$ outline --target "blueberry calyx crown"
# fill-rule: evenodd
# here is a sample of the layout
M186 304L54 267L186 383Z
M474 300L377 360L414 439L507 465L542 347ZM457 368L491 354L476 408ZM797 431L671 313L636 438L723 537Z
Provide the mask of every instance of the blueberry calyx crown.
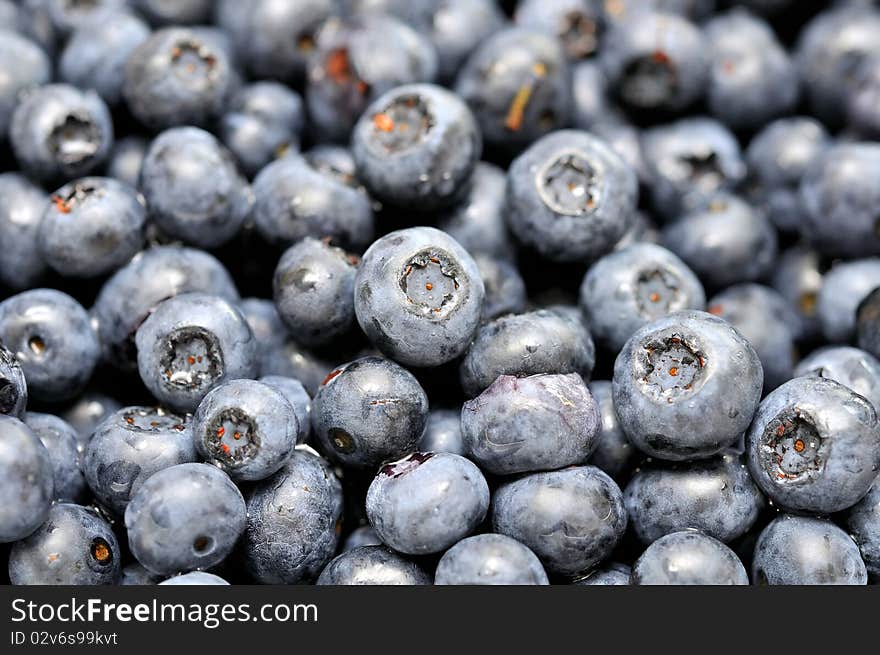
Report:
M645 372L640 380L649 393L658 399L665 399L667 403L673 403L676 399L690 394L702 381L707 360L706 356L696 345L692 344L682 335L675 333L669 336L656 338L642 345L641 360Z
M601 200L601 168L595 163L590 161L581 154L572 151L561 154L542 169L537 179L537 187L543 202L557 214L573 216L581 216L593 213L597 208Z
M435 120L424 98L416 94L410 94L394 98L383 111L377 113L372 116L372 142L380 145L389 153L398 153L409 149L421 143L434 126Z
M428 317L440 317L456 304L461 286L457 278L458 268L448 253L437 249L425 249L412 257L406 262L398 284L405 295L408 305Z
M200 389L210 385L222 375L224 365L217 337L205 329L197 326L189 326L176 330L168 335L161 358L162 378L167 386L188 389Z
M798 408L794 407L785 410L769 421L763 433L761 452L765 470L772 476L777 484L783 484L808 480L821 472L824 466L824 440L809 417Z
M379 474L387 477L398 478L414 470L436 455L432 452L421 453L415 452L402 459L386 464L380 469Z
M254 457L260 449L260 439L256 423L247 413L236 407L230 407L222 410L208 423L204 437L208 449L216 459L224 465L231 467L239 466Z
M48 142L50 150L60 163L67 165L74 165L82 163L93 157L97 152L102 141L100 130L89 115L81 113L68 113L61 122L54 126L49 135Z

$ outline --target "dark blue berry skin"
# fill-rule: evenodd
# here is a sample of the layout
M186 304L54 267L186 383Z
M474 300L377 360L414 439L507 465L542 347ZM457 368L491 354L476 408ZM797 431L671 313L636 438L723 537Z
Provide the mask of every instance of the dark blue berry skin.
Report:
M857 314L857 331L858 343L861 348L876 357L880 357L880 292L875 289L860 303ZM880 408L880 402L876 405Z
M438 64L438 79L446 84L453 81L457 73L469 55L493 34L504 26L506 21L503 12L494 0L440 0L434 9L428 29L428 33L436 51Z
M587 571L609 556L626 529L627 519L621 492L615 483L596 467L580 466L551 472L531 474L500 486L494 494L492 510L492 523L494 531L511 537L529 547L540 559L548 571L573 576Z
M589 130L608 144L625 162L636 173L639 183L646 185L649 181L645 160L642 152L641 137L641 129L632 124L619 111L610 111L603 115L603 120L594 124Z
M238 302L239 296L232 278L221 262L208 253L199 250L174 246L157 246L145 250L112 276L103 286L91 310L92 320L96 322L105 361L118 368L130 370L136 366L135 334L138 328L159 303L178 294L190 292L202 292L217 295L231 302Z
M126 0L99 0L84 2L58 2L50 0L30 0L28 4L34 9L45 12L55 31L59 37L66 37L76 30L85 25L99 21L110 15L118 13L126 5Z
M647 463L637 469L624 491L624 499L631 526L640 540L647 545L665 535L689 528L697 529L709 536L727 543L746 533L754 524L765 505L765 501L740 458L731 451L708 460L683 464Z
M0 141L4 141L12 119L13 113L22 92L49 82L51 78L51 64L45 52L35 43L13 29L7 29L7 24L0 19L0 80Z
M359 118L370 103L383 94L400 85L433 81L437 71L437 56L430 39L403 22L389 15L371 14L327 21L316 34L315 49L309 60L306 87L306 101L313 129L325 140L340 142L346 141Z
M756 544L752 567L752 580L755 585L865 585L867 581L867 571L857 546L850 536L830 521L820 519L788 515L782 515L774 520L762 531Z
M144 21L132 14L125 12L108 14L97 21L84 23L74 32L62 51L59 61L59 77L64 82L83 89L93 89L112 107L121 101L121 92L125 76L125 65L132 52L150 36L150 29Z
M600 61L609 82L621 103L636 110L679 112L698 100L705 91L710 67L711 48L701 30L686 18L672 14L653 12L637 12L611 24L604 38Z
M398 552L414 555L441 552L472 533L483 520L489 507L490 497L488 484L477 466L464 457L449 453L414 453L404 458L383 466L369 487L366 499L366 510L371 524L384 543Z
M149 144L147 140L138 136L128 136L115 141L106 169L107 176L115 179L136 189L139 187L141 169Z
M777 228L789 232L797 231L803 218L803 207L799 189L801 180L809 166L830 144L830 137L821 123L810 117L799 116L775 120L764 126L750 141L745 154L750 176L749 198L760 207Z
M16 106L9 129L9 139L18 163L28 175L44 181L67 180L87 175L105 162L113 146L113 125L107 105L94 91L82 91L66 84L50 84L41 87L26 95Z
M334 364L322 359L300 345L290 338L286 338L281 344L270 344L270 348L261 355L262 359L260 369L263 376L279 376L298 379L307 391L313 398L326 376L334 369Z
M863 397L833 380L816 377L799 377L788 382L766 396L755 415L754 421L746 436L748 463L752 477L765 494L779 507L789 511L827 514L845 509L853 505L865 495L880 471L880 426L874 406Z
M87 391L79 396L77 400L64 411L59 413L60 417L76 431L78 439L77 448L81 462L84 457L85 449L94 432L95 428L109 416L122 409L122 405L114 399L102 393L91 391Z
M210 0L176 0L172 2L165 0L133 0L132 4L153 25L182 24L203 24L208 22L214 2Z
M294 409L298 421L297 444L305 443L311 432L311 398L304 386L300 381L290 377L269 375L259 378L260 382L273 388L282 394Z
M124 586L150 586L159 584L163 576L153 574L140 564L136 562L127 565L122 568L119 585Z
M595 348L589 332L579 317L577 310L560 307L501 317L490 322L479 329L461 364L460 377L463 389L469 397L476 396L501 375L512 375L520 377L542 373L577 373L586 379L590 377L595 361Z
M156 31L130 54L125 67L122 93L130 111L141 123L155 130L181 125L204 125L221 113L237 83L237 74L225 43L212 31L199 28L167 27Z
M314 146L304 153L304 157L311 167L322 173L327 174L351 187L359 188L356 166L350 148L340 145L323 143Z
M229 583L221 577L214 574L202 571L194 571L180 575L175 575L157 584L162 585L181 585L198 586L221 585L229 585Z
M342 511L342 488L334 474L318 455L305 447L299 447L285 466L274 476L258 483L248 498L248 521L241 549L246 569L255 582L266 584L294 584L313 581L335 554L338 538L337 527Z
M257 2L242 3L235 0L221 0L214 3L216 23L227 32L241 61L256 77L286 80L295 80L303 76L310 56L314 48L318 30L324 21L334 15L339 9L339 0L261 0Z
M704 310L706 299L702 284L686 264L670 251L651 243L636 243L601 257L587 272L580 287L580 306L588 323L591 334L601 343L617 353L635 331L651 321L673 312L689 309Z
M777 234L769 220L746 202L735 196L722 193L711 198L701 207L687 213L680 219L664 227L662 234L662 243L684 260L708 287L718 289L734 283L754 281L762 278L772 267L777 255Z
M589 573L584 577L577 580L572 584L584 586L625 586L630 584L631 570L629 566L618 563L610 563L602 566Z
M569 60L579 60L593 55L597 50L601 15L602 10L598 5L590 0L518 0L514 17L517 24L541 31L556 38Z
M256 177L253 184L254 204L252 216L257 229L266 240L281 245L291 245L308 236L320 239L329 237L336 245L360 252L373 241L374 233L374 218L370 198L352 181L346 182L330 172L324 172L299 155L291 154L267 165Z
M880 361L868 352L848 346L829 346L818 349L802 359L794 369L794 377L813 376L834 380L869 400L877 411L880 411Z
M867 569L871 575L880 575L880 485L875 484L866 496L850 509L846 517L846 525L849 532L858 546Z
M674 220L705 205L718 191L733 191L746 176L746 165L742 158L739 145L733 134L719 122L705 117L691 117L643 131L642 145L653 205L661 217L667 220Z
M557 469L584 462L595 448L599 419L598 407L579 374L538 375L521 378L505 375L500 376L478 396L464 404L461 415L462 439L468 455L485 470L495 474L508 474Z
M143 161L139 185L149 207L151 218L166 234L202 248L212 248L228 241L238 233L253 204L253 194L247 182L238 170L233 156L213 135L196 127L181 127L167 130L159 135L151 144Z
M0 342L0 415L5 415L21 419L24 415L28 397L26 381L21 366L12 352Z
M460 455L466 454L462 438L461 425L461 413L455 410L445 409L434 409L429 412L426 426L417 449L422 452L448 452Z
M508 172L508 194L507 217L509 227L518 240L553 261L568 262L591 262L612 249L632 224L638 191L636 176L626 163L602 140L583 131L562 130L540 139L514 161Z
M631 337L615 361L613 383L614 405L623 428L632 443L650 456L673 461L708 457L731 445L748 427L760 400L763 381L762 366L757 354L744 337L725 321L704 312L689 311L675 313L644 326Z
M12 417L0 415L0 491L6 497L16 501L3 504L0 508L0 543L14 542L24 538L36 530L46 518L54 496L53 467L49 453L36 434L22 422Z
M351 146L359 177L373 196L386 203L418 209L431 209L452 205L465 191L469 180L482 152L481 136L473 115L467 105L453 93L439 86L426 84L411 84L397 87L376 98L366 109L354 127Z
M252 297L244 298L238 303L238 307L251 329L260 346L260 350L264 352L269 350L268 345L281 345L288 336L287 329L280 317L273 301L265 299Z
M820 291L823 283L822 260L816 251L810 248L801 246L794 246L781 253L775 264L770 284L789 304L799 316L800 326L798 333L803 340L817 339L821 334L821 328L817 313L817 304Z
M880 257L838 262L825 274L818 297L817 311L823 334L826 340L832 343L841 343L850 341L856 336L858 308L871 291L880 286Z
M735 553L722 543L712 537L695 530L686 530L669 534L655 541L642 554L632 567L631 584L638 585L749 585L749 579L745 568Z
M608 119L612 104L609 97L608 81L599 63L594 60L587 60L573 66L572 71L573 104L572 111L572 122L575 127L584 130L590 130Z
M183 412L194 411L203 398L212 388L225 381L240 378L255 378L259 372L257 344L248 324L238 309L222 297L201 293L187 293L162 301L137 330L135 341L137 348L138 369L143 382L159 402Z
M86 482L79 463L78 440L77 432L65 421L51 414L28 412L23 419L25 423L40 440L46 449L52 465L54 485L54 500L62 502L81 502L86 490Z
M545 585L549 584L546 573L538 557L528 548L514 539L500 534L483 534L463 539L446 551L438 563L435 575L435 584L442 585Z
M279 315L296 341L308 347L323 345L349 332L355 324L354 289L358 258L325 242L307 236L287 250L280 259L274 273L273 282L275 304Z
M112 178L98 177L86 177L67 184L53 193L43 215L37 235L38 248L44 261L59 274L72 277L94 277L110 273L127 263L143 246L147 215L144 198L133 188Z
M774 118L789 113L799 99L799 80L795 64L777 38L771 26L764 20L742 9L734 9L712 18L704 27L705 38L711 45L712 63L708 79L707 103L711 113L732 129L741 130L754 129L764 125Z
M89 487L102 506L118 516L124 515L127 505L144 481L159 471L175 465L197 461L197 454L190 428L185 418L158 408L134 406L121 409L109 416L97 426L86 447L83 467Z
M117 584L121 575L121 552L116 538L109 524L89 508L67 502L53 505L45 522L38 530L13 546L9 560L9 574L11 583L15 585L100 585Z
M37 245L37 235L48 197L45 192L22 175L15 173L0 174L0 242L3 246L0 256L0 282L15 290L23 290L37 285L46 268L46 264L40 255Z
M15 354L27 381L29 397L50 402L67 400L78 394L89 380L100 355L100 345L87 313L79 303L67 294L51 289L34 289L9 297L0 304L0 341Z
M844 143L832 146L814 160L803 176L800 192L804 213L800 225L802 235L824 254L849 258L880 254L880 238L876 208L880 200L880 144L863 142L859 143Z
M345 541L341 548L341 552L345 552L366 546L379 546L383 545L380 539L371 526L366 525L358 528L351 532Z
M381 545L367 545L347 551L333 559L323 570L317 580L316 585L431 585L431 578L419 566Z
M324 452L347 467L374 468L384 461L398 458L415 449L425 428L428 412L428 398L414 376L405 369L391 361L376 357L366 357L339 367L329 373L314 397L312 408L312 429Z
M599 427L597 432L595 449L588 461L592 465L597 467L614 479L618 480L627 475L641 457L640 453L629 441L621 426L614 405L612 391L612 382L604 380L596 380L589 383L588 388L597 405L599 413Z
M233 95L221 119L219 132L223 141L236 157L243 170L251 177L255 175L268 163L290 149L297 149L305 121L303 102L299 94L283 85L275 82L261 81L243 87Z
M368 338L384 354L406 365L419 366L436 366L453 360L465 351L477 329L481 316L484 293L484 285L476 264L470 254L448 235L433 228L417 227L392 232L375 241L365 253L355 280L355 309L358 322Z
M764 373L764 391L770 391L792 378L796 358L795 341L798 336L799 321L795 313L786 301L771 288L756 284L741 284L729 287L709 300L708 311L730 323L741 334L746 338L760 358Z
M459 71L454 90L470 106L479 125L484 142L490 146L516 152L548 133L568 125L572 106L571 73L564 53L554 36L531 29L512 27L498 30L471 54Z
M199 404L192 421L192 437L201 458L227 472L234 481L262 480L277 472L292 455L299 433L299 420L295 410L284 394L272 386L253 380L239 379L226 382L212 389Z
M140 563L153 573L167 575L211 567L223 561L231 551L245 528L247 517L245 502L240 492L228 476L216 467L199 463L184 463L164 469L147 478L133 495L125 511L125 523L131 552Z
M508 261L501 259L494 259L484 254L475 254L474 258L484 284L485 295L483 303L482 320L486 322L507 314L521 313L526 309L527 297L525 283L516 267Z
M856 82L847 94L847 123L860 135L876 136L880 131L880 113L877 109L877 102L880 95L880 54L874 54L868 57L857 66L855 74Z
M485 162L478 162L471 176L467 193L454 207L441 212L436 226L454 238L469 252L473 255L485 254L499 259L513 260L515 247L505 221L506 188L507 180L505 172L496 166Z

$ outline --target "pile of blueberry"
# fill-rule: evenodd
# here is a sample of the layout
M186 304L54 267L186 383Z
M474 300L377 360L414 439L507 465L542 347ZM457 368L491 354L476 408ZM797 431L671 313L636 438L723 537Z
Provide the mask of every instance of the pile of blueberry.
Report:
M0 0L0 339L0 555L12 584L863 584L880 579L880 9L870 0L807 3L778 0Z

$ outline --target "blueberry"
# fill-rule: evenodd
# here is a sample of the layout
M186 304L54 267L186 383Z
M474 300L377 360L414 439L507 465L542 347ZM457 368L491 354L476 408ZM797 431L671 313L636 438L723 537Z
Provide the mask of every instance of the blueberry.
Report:
M645 544L650 544L665 535L685 529L694 528L725 543L731 542L746 533L754 524L765 505L764 499L739 457L731 451L707 460L683 464L647 463L637 469L624 491L624 500L631 524L638 538Z
M237 75L225 44L211 32L201 29L181 27L167 27L156 31L134 49L125 66L122 94L130 111L140 122L153 129L161 129L181 125L203 125L220 114L234 87Z
M857 315L857 330L859 346L876 357L880 357L880 292L876 288L860 303Z
M632 584L641 585L749 585L749 579L745 568L734 552L718 540L697 531L686 530L672 533L658 539L645 550L633 566L631 576Z
M389 203L420 209L431 209L451 204L463 194L482 151L481 136L473 115L466 104L454 94L439 86L424 84L411 84L397 87L376 98L366 109L354 127L351 146L360 179L374 196Z
M29 3L33 6L42 6L53 26L60 36L67 36L72 32L84 26L101 20L110 15L115 15L125 6L126 0L89 0L83 1L33 0Z
M866 399L835 381L818 377L799 377L788 382L766 396L755 415L754 421L746 436L748 463L753 479L778 507L791 511L830 513L849 508L865 495L877 476L880 465L880 431L876 410Z
M199 292L214 294L234 303L240 299L232 278L220 262L208 253L194 249L171 246L159 246L147 249L118 271L103 285L91 310L92 318L96 322L105 361L119 368L130 370L136 366L135 334L138 328L162 301L182 293Z
M331 19L325 22L315 37L314 50L307 65L306 101L313 126L319 135L330 141L347 141L353 127L368 105L382 94L400 85L434 80L437 70L437 55L429 39L406 24L389 15L357 15L347 19Z
M229 583L222 578L214 574L201 571L194 571L180 575L173 576L157 584L160 585L183 585L198 586L221 585L228 585Z
M831 343L847 342L856 336L858 307L872 290L880 286L880 257L836 262L825 275L818 296L817 311L823 335Z
M641 243L648 243L659 245L660 239L660 234L656 222L644 212L636 210L633 224L617 244L614 250L620 250L634 244Z
M514 265L503 259L494 259L484 254L475 254L474 258L484 285L484 298L482 316L483 321L489 321L503 315L523 312L526 306L527 298L525 283Z
M850 509L846 518L846 524L849 531L859 548L868 572L873 575L880 575L880 485L875 484L866 496Z
M599 419L598 408L580 375L570 374L537 375L521 378L505 375L500 376L478 396L464 404L461 415L461 427L463 443L469 456L485 470L495 474L507 474L557 469L584 462L595 448Z
M425 32L430 26L438 0L346 0L348 9L354 16L369 16L375 14L386 14L392 16L410 25L420 32Z
M8 131L15 108L22 93L49 82L51 77L51 64L45 52L36 43L12 29L6 29L6 24L0 21L0 58L0 72L2 76L0 83L0 141L4 140Z
M149 144L145 139L137 136L127 136L116 141L107 164L107 175L133 188L138 188L142 166Z
M132 4L153 24L157 25L178 24L202 24L208 22L213 4L213 0L133 0Z
M872 355L862 350L847 346L828 346L816 350L800 361L794 370L794 377L813 376L834 380L869 400L877 411L880 412L880 362Z
M280 376L299 380L310 395L314 397L326 376L334 369L333 364L322 359L296 343L293 339L288 338L279 344L269 344L269 349L262 354L261 375L266 376Z
M461 540L444 553L438 563L435 575L435 584L442 585L545 585L549 584L546 573L538 557L528 548L516 540L501 534L482 534Z
M54 496L53 467L49 453L38 437L27 425L12 417L0 415L0 486L4 497L16 500L3 504L0 510L0 543L14 542L27 537L45 521Z
M756 284L741 284L729 287L709 300L708 311L730 323L740 334L746 338L760 358L764 373L764 390L769 391L792 378L796 357L795 340L798 336L799 321L797 315L786 301L771 288Z
M654 12L639 12L612 23L604 38L600 61L611 85L624 105L637 110L681 111L699 99L706 87L710 64L710 46L701 30L686 18L674 14Z
M576 64L572 69L572 90L573 94L572 123L579 129L590 130L607 120L610 112L612 103L609 97L608 81L599 63L593 59Z
M847 121L858 133L876 136L880 130L880 114L877 110L878 95L880 95L880 54L873 54L864 59L856 68L854 76L855 82L846 97L847 112Z
M353 181L345 182L335 175L312 166L308 160L296 154L291 154L267 165L255 178L253 186L254 199L253 218L257 229L266 240L282 245L290 245L308 236L320 239L329 238L337 245L357 251L363 250L374 238L374 218L370 199Z
M434 228L418 227L393 232L375 241L365 253L355 280L355 309L358 322L370 341L386 355L404 364L416 366L434 366L451 361L463 353L468 346L479 324L484 296L484 285L474 260L454 239Z
M537 139L568 124L571 111L571 76L564 52L555 38L543 32L525 28L511 27L496 31L471 54L459 71L454 90L471 108L478 123L485 143L491 146L515 151L527 146Z
M602 120L592 125L590 131L609 145L637 175L637 180L645 186L649 181L646 162L642 150L641 136L642 130L627 120L625 116L616 111L610 111L603 114Z
M293 408L297 419L298 428L296 444L305 443L311 432L311 397L301 382L293 378L281 376L268 375L260 378L259 381L281 393Z
M589 460L590 464L597 467L617 481L628 473L638 460L639 452L629 441L621 426L614 405L611 382L604 380L591 381L588 388L597 405L599 413L599 425L596 438L596 447Z
M290 457L297 442L299 431L299 420L296 412L283 393L271 386L254 380L229 380L213 388L201 401L192 421L192 437L199 452L203 459L227 472L235 481L264 479L278 471Z
M185 418L158 408L133 406L123 408L104 419L96 428L86 447L83 467L90 489L102 505L117 515L122 517L130 500L145 480L159 471L175 465L197 461L197 455L190 428Z
M307 237L287 250L280 259L274 273L273 284L275 303L280 317L287 326L292 337L305 346L320 346L350 332L355 322L354 287L358 258L325 242Z
M636 176L628 166L604 141L585 132L562 130L540 139L512 163L508 173L508 225L519 241L535 249L543 256L556 261L592 261L611 250L632 224L638 191Z
M162 302L137 330L136 337L138 368L144 384L159 401L181 411L193 411L212 388L230 379L256 377L259 365L256 342L249 327L238 309L221 297L202 293L185 293Z
M637 329L650 322L673 312L689 309L703 310L706 300L702 285L686 264L668 250L654 244L637 243L601 257L587 272L580 287L580 305L593 336L614 352L618 352Z
M75 31L67 42L59 59L59 76L64 82L83 89L94 89L110 107L119 103L125 75L125 65L132 52L150 36L150 30L144 21L130 13L119 12L103 16L98 20L85 22Z
M298 148L300 137L305 121L303 103L300 95L280 83L261 81L243 87L234 94L224 111L219 128L220 135L225 144L235 155L243 170L250 176L256 175L266 164L289 150Z
M342 553L366 546L381 546L382 542L371 526L366 525L357 528L348 535L341 549Z
M140 187L148 204L151 216L158 227L171 236L203 248L215 247L233 238L240 229L253 204L253 195L249 186L238 170L231 153L212 135L196 127L171 128L162 133L151 143L142 165Z
M75 402L58 415L75 430L78 438L77 448L81 461L84 456L85 449L94 432L95 428L109 416L122 409L122 405L114 399L102 393L91 391L85 391Z
M866 567L860 556L858 548L849 535L828 520L787 515L782 515L771 522L761 533L755 548L752 570L753 583L761 585L864 585L867 581Z
M57 273L72 277L94 277L114 271L129 261L142 248L147 215L144 198L134 189L112 178L88 177L79 179L62 187L53 193L43 215L37 235L37 241L41 256Z
M576 580L574 584L585 586L624 586L630 584L631 568L625 564L615 563L611 563L605 565L590 572L586 576Z
M451 82L467 58L477 47L505 25L505 17L495 0L440 0L435 7L428 32L437 54L438 68L438 78L445 83Z
M125 521L131 552L140 563L152 572L166 575L214 566L226 558L245 528L247 513L242 495L227 475L215 467L206 464L185 463L162 469L145 480L132 496L125 512Z
M441 552L473 532L485 517L490 501L489 488L481 472L473 463L461 456L450 453L412 453L406 457L383 466L369 487L366 499L366 510L371 524L385 544L402 553L415 555Z
M588 380L595 363L595 348L589 332L576 312L568 312L558 307L515 315L505 316L490 322L479 329L462 362L460 372L462 386L468 397L476 396L501 375L514 375L520 377L542 373L577 373Z
M672 220L706 205L717 192L734 190L744 178L747 170L738 143L732 133L717 121L703 117L691 117L645 130L642 139L642 150L645 160L653 204L661 216L668 220Z
M796 332L805 340L814 339L821 335L821 329L817 314L818 297L823 283L823 266L819 255L809 247L795 246L782 252L776 262L770 284L789 304L799 315L800 325Z
M119 581L119 585L126 586L152 586L160 583L162 576L154 574L138 563L134 562L123 567Z
M101 98L93 91L82 91L66 84L48 84L24 96L15 108L9 130L9 136L18 164L31 176L48 181L60 178L67 180L86 175L104 163L110 153L113 143L113 125L108 108Z
M49 403L73 398L87 383L98 360L100 347L88 315L81 305L67 294L51 289L33 289L10 297L0 303L0 341L15 354L27 381L29 396Z
M445 409L434 409L429 412L426 426L417 448L420 452L448 452L459 455L466 455L462 436L460 411Z
M416 448L425 426L428 413L428 398L416 379L412 374L392 361L376 357L366 357L339 367L329 373L314 397L312 408L312 426L315 436L325 452L344 465L358 467L375 467L384 461L400 457Z
M299 447L285 466L272 477L258 483L248 500L248 524L243 538L242 549L245 567L255 581L264 584L294 584L314 580L331 559L336 549L338 537L338 525L342 509L342 491L340 483L321 458L313 451L303 450Z
M0 173L0 242L4 245L0 253L0 282L16 290L22 290L37 285L47 267L40 254L37 245L37 234L48 197L43 191L24 177L16 173Z
M367 545L347 551L333 559L324 569L315 584L322 585L431 585L431 578L419 566L381 545Z
M626 529L627 519L621 492L615 483L596 467L582 466L550 472L531 474L501 485L493 495L492 522L494 531L516 539L536 553L548 571L573 576L587 571L609 556Z
M28 397L26 381L21 366L13 353L0 342L0 415L6 415L21 419L24 415Z
M60 418L51 414L28 412L23 419L25 423L41 441L47 452L52 465L54 485L54 500L64 502L78 502L82 500L86 489L86 482L79 463L78 435L74 428Z
M121 574L121 552L116 538L109 524L88 508L76 504L60 503L52 507L45 522L38 530L13 546L9 560L9 573L12 584L19 585L104 585L117 583Z

